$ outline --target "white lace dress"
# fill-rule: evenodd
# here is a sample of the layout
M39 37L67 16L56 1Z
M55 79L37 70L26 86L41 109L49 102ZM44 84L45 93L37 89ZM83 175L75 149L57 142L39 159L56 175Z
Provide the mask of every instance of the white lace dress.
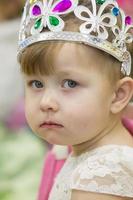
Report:
M82 154L79 156L74 157L70 155L64 165L57 177L56 176L55 182L49 197L49 200L71 200L71 193L72 189L80 190L85 191L99 193L114 195L124 197L128 197L133 198L133 149L132 147L116 145L107 145L100 147L90 151Z

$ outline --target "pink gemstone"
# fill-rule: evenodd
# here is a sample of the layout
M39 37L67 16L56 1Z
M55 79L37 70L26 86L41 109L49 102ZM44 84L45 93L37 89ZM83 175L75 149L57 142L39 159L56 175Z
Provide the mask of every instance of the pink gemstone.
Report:
M37 16L41 14L41 10L39 6L37 5L35 5L32 10L32 14L35 16Z
M71 7L72 3L70 0L63 0L59 2L52 11L55 12L63 12L67 10Z
M131 25L132 24L132 20L130 16L126 16L125 21L126 26L127 25Z

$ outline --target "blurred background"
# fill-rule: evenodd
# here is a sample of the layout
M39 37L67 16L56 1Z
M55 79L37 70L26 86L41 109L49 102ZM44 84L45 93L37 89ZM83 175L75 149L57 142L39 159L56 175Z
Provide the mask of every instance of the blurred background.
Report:
M20 16L21 16L24 4L24 0L0 0L0 200L32 200L37 199L37 195L39 187L43 165L45 155L49 146L43 141L33 134L27 125L24 114L24 98L23 84L19 70L20 70L17 61L16 57L18 37L18 32L20 24Z
M20 20L24 4L24 0L0 0L0 200L33 200L37 199L37 197L41 176L45 156L50 147L46 142L40 139L31 131L26 123L24 112L24 97L23 84L19 70L19 68L16 57L17 47L18 35ZM133 15L133 0L118 0L118 2L124 9L128 15Z

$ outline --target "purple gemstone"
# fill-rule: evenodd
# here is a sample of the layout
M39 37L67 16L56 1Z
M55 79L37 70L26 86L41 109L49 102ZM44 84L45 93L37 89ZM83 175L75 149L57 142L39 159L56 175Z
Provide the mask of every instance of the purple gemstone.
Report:
M67 10L71 7L72 3L70 0L63 0L59 2L52 11L55 12L63 12Z
M132 24L132 20L130 16L126 16L125 21L126 26L127 25L131 25Z
M37 16L41 14L41 10L39 6L37 5L35 5L32 10L32 14L35 16Z

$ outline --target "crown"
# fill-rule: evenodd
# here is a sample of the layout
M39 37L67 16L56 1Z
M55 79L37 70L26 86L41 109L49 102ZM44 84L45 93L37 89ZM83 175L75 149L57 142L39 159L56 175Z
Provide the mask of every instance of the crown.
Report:
M88 0L88 5L85 6L80 4L78 0L27 0L25 5L21 23L20 27L19 38L18 56L30 45L42 41L68 41L82 43L86 44L99 49L111 55L121 62L121 72L125 75L130 75L131 69L131 56L127 48L127 44L133 42L133 36L130 31L131 28L133 28L132 21L131 17L125 15L124 11L120 8L115 0ZM79 26L79 32L67 31L64 30L65 26L65 20L63 19L63 15L67 15L73 12L73 16L82 22ZM109 35L110 31L114 36L112 40L113 41L109 41ZM121 21L121 25L118 27L118 16ZM92 10L89 8L91 3Z

